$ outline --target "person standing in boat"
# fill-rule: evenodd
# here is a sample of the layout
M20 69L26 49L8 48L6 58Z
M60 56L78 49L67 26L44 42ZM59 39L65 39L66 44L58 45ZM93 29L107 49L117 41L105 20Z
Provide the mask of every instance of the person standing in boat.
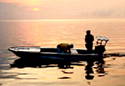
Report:
M92 35L90 30L87 30L86 33L85 38L85 42L86 44L85 45L87 49L87 51L90 51L91 53L93 46L94 36Z

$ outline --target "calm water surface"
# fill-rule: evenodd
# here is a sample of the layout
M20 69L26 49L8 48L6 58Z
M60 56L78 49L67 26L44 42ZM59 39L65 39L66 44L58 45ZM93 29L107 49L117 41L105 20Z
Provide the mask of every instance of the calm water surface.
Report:
M12 64L19 57L17 57L6 49L10 48L8 47L15 46L31 46L52 47L56 47L57 44L62 42L69 43L73 43L75 46L75 48L85 48L84 43L84 39L85 31L88 29L92 30L92 34L93 33L95 37L98 36L107 36L110 40L107 45L106 47L107 51L105 52L116 52L125 53L125 20L79 20L61 21L55 20L57 21L51 20L52 21L46 20L46 21L41 20L29 21L25 20L21 21L12 20L14 21L5 21L1 20L0 23L0 86L58 86L69 86L67 85L74 86L107 86L105 85L112 86L125 86L125 58L123 57L114 57L104 58L105 62L104 71L106 72L102 73L104 74L97 72L96 64L93 68L94 74L93 74L91 79L87 79L86 76L85 65L86 67L86 62L82 62L81 65L72 65L73 69L60 69L54 65L49 67L39 68L26 67L24 68L10 68L10 64Z

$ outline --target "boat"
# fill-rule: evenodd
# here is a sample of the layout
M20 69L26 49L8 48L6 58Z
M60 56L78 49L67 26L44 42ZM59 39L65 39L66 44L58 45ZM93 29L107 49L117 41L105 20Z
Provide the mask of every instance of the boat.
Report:
M79 49L71 49L71 53L58 52L58 49L56 48L45 48L30 46L32 47L24 46L18 46L16 47L10 47L9 50L10 51L14 53L16 55L22 58L39 58L54 59L63 59L67 58L74 59L85 59L85 57L97 57L98 55L98 54L94 52L96 51L88 52L87 50Z
M57 60L66 61L64 60L73 61L84 61L92 59L96 60L97 59L100 57L103 57L103 52L104 54L106 44L108 40L106 37L98 37L97 41L97 45L96 45L94 50L90 51L88 51L84 49L73 49L75 48L70 49L70 53L68 52L60 52L59 53L58 48L45 48L37 46L22 46L10 47L8 50L12 52L16 55L21 58L30 59L39 59L39 60L43 59L41 60L45 59L43 60L47 59L57 61Z

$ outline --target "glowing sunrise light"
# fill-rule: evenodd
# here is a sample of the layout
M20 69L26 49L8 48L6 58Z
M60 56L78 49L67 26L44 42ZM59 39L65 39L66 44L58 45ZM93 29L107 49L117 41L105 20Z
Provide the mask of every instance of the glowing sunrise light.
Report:
M40 11L40 8L32 8L33 11Z

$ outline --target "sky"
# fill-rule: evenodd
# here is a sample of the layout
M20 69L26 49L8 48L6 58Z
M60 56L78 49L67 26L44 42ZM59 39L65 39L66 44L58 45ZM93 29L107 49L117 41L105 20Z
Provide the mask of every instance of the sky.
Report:
M0 0L0 19L80 19L97 18L125 18L125 0Z

